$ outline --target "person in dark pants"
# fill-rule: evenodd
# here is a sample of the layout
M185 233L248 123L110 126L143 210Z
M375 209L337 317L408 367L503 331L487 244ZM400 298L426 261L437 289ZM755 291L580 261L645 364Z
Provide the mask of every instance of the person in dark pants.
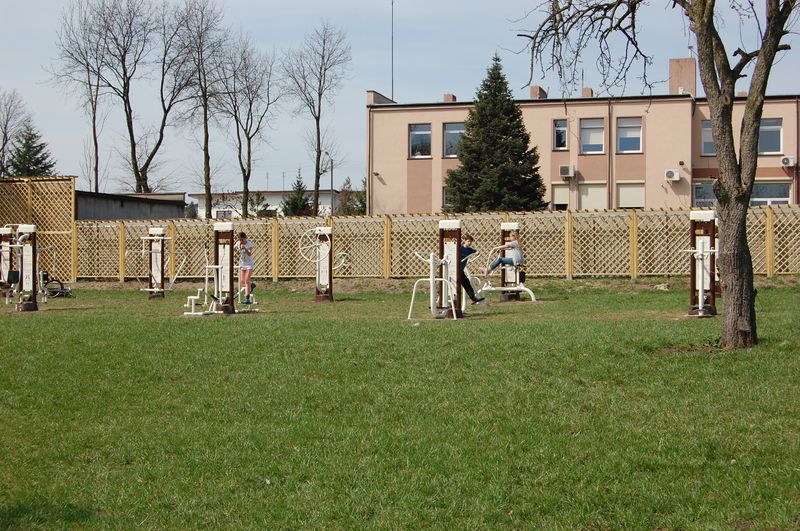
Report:
M477 298L468 276L465 271L465 267L468 261L468 257L477 251L472 246L474 241L471 235L467 234L462 237L461 252L461 262L460 266L461 276L461 283L463 288L471 300L472 304L476 304L484 300L484 297Z

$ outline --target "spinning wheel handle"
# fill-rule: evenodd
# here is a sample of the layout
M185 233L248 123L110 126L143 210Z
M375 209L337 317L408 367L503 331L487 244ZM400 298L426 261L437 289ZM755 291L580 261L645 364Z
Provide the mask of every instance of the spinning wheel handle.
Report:
M330 239L328 235L323 233L317 233L315 229L309 229L302 234L299 240L298 247L300 253L303 258L309 262L317 263L325 259L330 252ZM318 251L323 244L327 244L324 254Z

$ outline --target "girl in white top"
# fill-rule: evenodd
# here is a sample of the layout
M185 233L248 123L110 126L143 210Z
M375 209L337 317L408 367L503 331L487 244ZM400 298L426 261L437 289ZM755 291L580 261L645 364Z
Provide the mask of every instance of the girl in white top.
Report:
M489 273L502 264L507 265L517 266L524 263L524 258L519 240L519 232L515 230L510 233L511 240L505 244L492 249L491 253L507 250L509 251L509 256L500 256L492 263L486 273Z
M248 240L245 232L241 232L237 235L239 239L234 248L239 251L240 257L240 261L239 265L240 271L240 285L243 285L245 289L245 297L244 304L250 304L251 284L252 273L254 268L253 247L253 243Z

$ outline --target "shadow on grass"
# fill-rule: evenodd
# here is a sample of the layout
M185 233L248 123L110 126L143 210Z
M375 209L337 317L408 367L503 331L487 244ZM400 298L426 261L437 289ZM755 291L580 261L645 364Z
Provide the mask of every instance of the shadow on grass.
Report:
M7 529L20 527L25 528L33 524L48 527L68 527L86 522L94 516L94 511L88 508L79 506L71 503L58 504L46 499L37 497L31 500L18 501L13 505L0 508L0 528Z

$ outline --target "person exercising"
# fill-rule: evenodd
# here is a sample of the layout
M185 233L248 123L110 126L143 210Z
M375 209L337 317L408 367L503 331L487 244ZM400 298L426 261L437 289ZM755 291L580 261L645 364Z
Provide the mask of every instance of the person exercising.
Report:
M499 256L496 260L495 259L487 270L481 272L484 274L489 274L496 268L501 265L514 266L518 266L524 263L524 258L519 240L519 233L516 229L510 232L510 240L503 245L493 248L490 252L500 252L505 250L509 250L509 256Z
M254 266L253 249L253 243L248 240L245 232L239 232L237 241L234 248L239 251L240 257L239 265L240 273L240 285L244 286L245 292L244 304L251 304L250 296L252 287L251 282L252 274Z
M484 297L476 297L473 286L472 286L468 276L465 271L469 256L475 253L476 251L472 246L474 241L471 235L467 234L462 237L461 252L461 263L460 267L461 275L461 285L471 300L472 304L476 304L484 300Z

